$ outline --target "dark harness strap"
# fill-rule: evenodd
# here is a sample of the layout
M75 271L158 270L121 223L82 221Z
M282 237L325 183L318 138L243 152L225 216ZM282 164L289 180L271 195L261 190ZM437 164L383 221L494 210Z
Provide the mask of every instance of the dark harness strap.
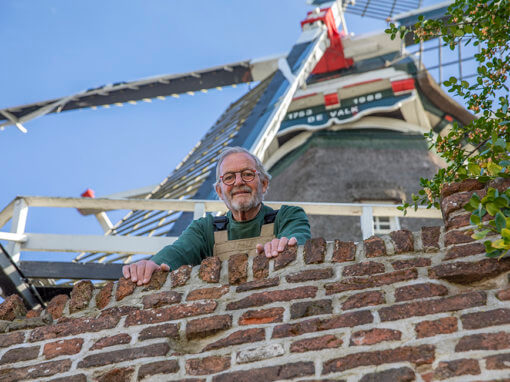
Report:
M214 231L222 231L227 229L228 225L228 220L227 216L215 216L213 222ZM279 210L274 210L272 211L267 213L264 217L264 223L262 224L269 224L274 223L277 213L278 215Z

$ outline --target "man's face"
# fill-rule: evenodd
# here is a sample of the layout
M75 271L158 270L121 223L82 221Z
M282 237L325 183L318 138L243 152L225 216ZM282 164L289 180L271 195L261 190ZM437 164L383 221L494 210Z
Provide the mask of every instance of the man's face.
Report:
M256 163L250 156L244 153L234 153L225 157L220 167L220 177L229 172L237 172L235 182L231 185L226 185L221 181L216 187L216 191L219 196L225 203L230 210L246 212L259 206L262 201L263 195L267 189L268 184L267 180L263 182L260 181L260 177L258 172L253 181L247 182L243 181L240 172L247 169L256 170Z

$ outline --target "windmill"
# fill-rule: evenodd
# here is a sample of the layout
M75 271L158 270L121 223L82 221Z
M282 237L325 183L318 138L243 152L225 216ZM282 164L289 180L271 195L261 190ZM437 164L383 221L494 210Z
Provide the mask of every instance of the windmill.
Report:
M34 117L76 109L118 104L205 90L221 86L249 82L258 82L257 86L229 107L174 171L160 184L148 192L130 195L148 199L212 199L213 170L218 152L226 145L238 145L248 148L263 160L274 176L267 200L342 202L400 202L412 192L411 181L417 179L415 174L430 175L436 166L426 151L421 135L432 128L440 134L453 121L467 123L473 117L442 92L420 62L402 50L402 42L389 40L384 34L350 36L346 28L345 13L386 19L404 11L408 20L418 14L419 1L333 2L316 0L311 2L313 8L302 22L302 33L287 55L265 60L250 60L183 74L160 76L133 82L107 85L62 98L0 110L0 127L14 126L23 131L27 122ZM182 232L192 218L192 214L175 211L152 211L138 210L128 214L114 226L107 226L107 235L146 236L174 236ZM328 227L340 227L346 239L352 239L360 223L344 218L312 218L312 227L327 236L335 235ZM128 256L89 252L79 255L75 260L93 264L99 262L114 263L130 260ZM399 221L388 219L373 222L382 230L399 227ZM442 12L444 3L425 12ZM331 172L336 175L334 181L325 182ZM425 56L427 50L418 48L417 53ZM11 256L14 245L6 250ZM27 274L21 266L18 272Z

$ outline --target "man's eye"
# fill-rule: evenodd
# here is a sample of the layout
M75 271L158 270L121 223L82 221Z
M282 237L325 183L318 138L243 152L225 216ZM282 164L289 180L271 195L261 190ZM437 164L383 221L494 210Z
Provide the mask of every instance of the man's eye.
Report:
M231 173L228 173L223 176L223 180L226 182L229 182L235 179L235 175Z
M250 170L246 170L242 172L242 177L244 178L248 178L256 176L254 175L256 174L252 171Z

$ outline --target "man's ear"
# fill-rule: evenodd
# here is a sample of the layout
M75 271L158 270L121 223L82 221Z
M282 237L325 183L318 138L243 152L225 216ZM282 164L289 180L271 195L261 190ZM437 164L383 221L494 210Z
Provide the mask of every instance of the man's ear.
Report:
M221 187L219 183L215 185L215 190L220 199L223 200L223 196L221 191Z
M262 190L263 194L265 194L268 188L269 182L266 178L262 183Z

